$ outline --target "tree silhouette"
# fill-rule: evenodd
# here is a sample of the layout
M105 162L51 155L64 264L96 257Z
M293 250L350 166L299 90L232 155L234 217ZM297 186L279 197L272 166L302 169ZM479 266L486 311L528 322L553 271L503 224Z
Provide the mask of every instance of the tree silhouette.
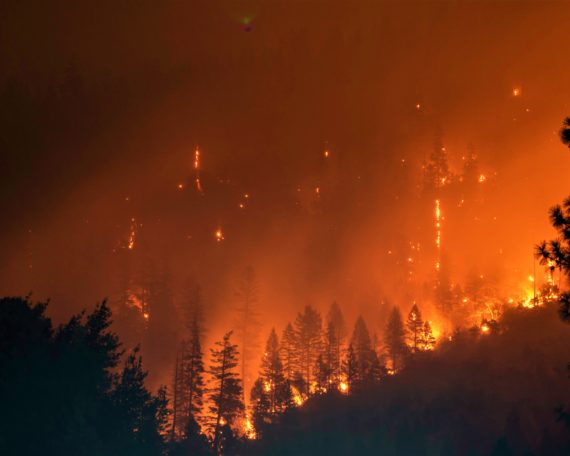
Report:
M68 322L54 330L50 320L45 314L47 304L32 304L25 298L2 298L0 302L0 401L2 405L0 447L0 454L122 454L161 455L164 448L162 437L167 418L165 390L161 388L156 396L152 394L143 386L146 375L137 349L128 355L122 368L117 372L121 355L119 339L111 330L111 312L105 301L88 314L82 313L70 318ZM30 429L35 437L30 438Z
M425 321L421 330L419 341L419 348L424 351L431 350L434 348L436 340L433 334L432 328L430 322Z
M566 117L563 122L563 126L560 132L561 142L569 147L570 147L570 117Z
M245 392L248 386L249 370L250 363L256 355L259 348L259 331L261 324L259 320L258 303L258 288L254 270L251 266L243 271L239 285L236 292L237 304L235 308L235 323L236 333L241 352L241 375L243 383L244 403L245 401Z
M359 316L356 321L350 343L350 347L352 347L355 364L354 374L351 377L351 388L357 385L370 384L378 379L379 371L379 365L376 353L372 347L371 341L368 330L363 319Z
M262 358L260 377L263 383L264 391L268 392L269 406L269 413L273 414L284 411L291 401L291 397L289 384L284 375L283 366L280 356L279 344L276 332L272 329L267 341L264 354Z
M398 308L394 307L391 311L385 331L384 340L388 356L391 361L392 372L395 373L401 368L402 362L408 352L408 348L405 342L405 331L400 312Z
M212 377L212 386L209 390L210 412L211 417L209 425L213 438L213 446L216 454L221 454L223 439L227 438L227 431L222 436L222 428L235 424L236 419L241 416L244 410L242 387L241 382L235 370L239 363L237 346L230 341L232 330L224 335L222 341L215 342L218 348L211 349L211 363L209 372Z
M406 327L408 334L408 339L410 343L412 351L414 353L419 349L422 336L422 332L424 328L424 325L420 311L416 304L414 304L411 309L409 313L407 318Z
M303 377L305 385L302 391L307 395L311 393L317 366L317 361L322 348L322 324L321 315L314 309L310 306L306 306L303 312L298 314L295 323L296 356L299 361L300 372Z
M327 317L327 324L325 332L325 352L323 358L324 363L328 372L326 380L327 384L334 388L338 387L342 368L342 352L344 341L346 337L346 325L341 311L337 303L333 302L329 310Z
M285 328L281 340L281 345L280 349L284 367L284 375L289 382L293 381L295 374L298 370L298 361L296 355L297 342L295 332L291 323L288 323Z
M175 374L174 383L172 433L173 437L188 428L187 422L192 419L197 423L202 410L204 387L204 370L203 355L201 345L201 337L204 332L203 323L203 314L200 291L199 287L194 287L189 294L188 303L185 309L185 328L184 332L185 338L181 342L175 366Z

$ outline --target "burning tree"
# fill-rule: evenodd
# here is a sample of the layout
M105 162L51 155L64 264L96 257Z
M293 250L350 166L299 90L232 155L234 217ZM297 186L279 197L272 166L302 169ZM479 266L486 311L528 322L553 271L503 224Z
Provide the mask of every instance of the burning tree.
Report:
M234 424L237 418L241 416L244 410L244 405L242 399L243 392L241 382L235 370L239 363L238 358L239 353L236 345L230 342L232 330L224 335L222 341L216 342L217 349L211 349L211 363L209 372L212 377L212 386L209 390L210 405L209 409L211 416L209 429L213 435L213 444L215 453L220 455L224 445L224 441L227 431L226 427Z
M295 332L291 323L288 323L283 332L280 349L283 362L285 378L290 382L293 381L295 374L298 369L298 361L296 358L296 354L295 349L297 345L296 336Z
M405 341L406 337L405 329L402 320L401 314L398 308L394 307L391 312L388 321L385 332L384 340L388 356L391 362L391 369L394 374L401 368L402 362L408 353L408 348Z
M333 302L329 310L327 317L327 325L325 335L325 352L323 357L323 361L327 366L329 372L327 378L327 383L334 387L338 387L340 381L342 365L342 349L346 333L346 327L342 313L337 303Z
M315 372L317 365L317 361L322 348L322 321L320 313L310 306L306 306L303 312L298 314L295 323L295 328L296 356L299 362L299 373L303 376L304 384L304 393L308 395L311 391L311 386L315 379Z
M432 350L435 347L436 339L433 334L432 328L430 322L425 321L421 330L419 342L419 348L424 351Z
M410 343L412 351L415 353L419 349L422 337L422 333L424 326L420 310L415 303L411 309L408 315L406 324L408 335L408 339Z
M265 352L262 359L260 375L254 384L251 392L252 412L255 429L260 432L266 424L273 422L276 415L292 405L292 397L289 383L284 374L283 364L281 360L278 339L275 331L273 328L266 343Z

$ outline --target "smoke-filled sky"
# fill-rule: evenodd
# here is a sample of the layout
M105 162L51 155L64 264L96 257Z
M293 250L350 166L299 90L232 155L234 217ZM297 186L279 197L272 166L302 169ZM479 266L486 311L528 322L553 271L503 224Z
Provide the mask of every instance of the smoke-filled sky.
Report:
M436 261L433 201L422 196L422 166L440 140L445 147L453 174L460 176L465 156L476 154L482 183L469 191L458 185L442 201L441 260L454 282L463 283L469 274L490 276L505 297L518 292L533 268L533 244L551 236L546 210L570 192L570 155L557 138L562 119L570 113L570 61L567 57L570 11L567 2L519 1L237 1L3 2L0 6L0 199L1 227L0 294L31 294L36 299L51 299L50 313L62 319L105 298L118 296L123 269L137 270L150 260L170 270L175 300L189 281L200 283L212 331L227 327L239 273L250 264L258 277L261 315L266 325L280 327L307 303L324 311L336 299L351 319L363 311L379 327L378 307L385 299L406 309L415 300L429 306L429 285ZM196 188L195 148L200 150L199 176L202 193Z

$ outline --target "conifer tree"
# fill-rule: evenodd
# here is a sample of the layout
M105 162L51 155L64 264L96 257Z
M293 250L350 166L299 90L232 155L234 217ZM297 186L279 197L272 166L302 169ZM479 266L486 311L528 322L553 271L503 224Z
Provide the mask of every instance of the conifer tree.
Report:
M259 348L259 330L261 325L259 320L258 303L258 288L254 270L251 266L245 269L242 274L241 279L236 292L237 304L235 308L235 322L236 334L241 352L241 375L243 383L244 401L245 403L245 391L247 391L250 366L251 362L256 355Z
M283 371L283 366L280 355L279 344L276 332L272 329L266 344L264 355L262 359L260 377L263 383L264 390L268 393L269 407L269 413L274 414L282 411L287 407L290 402L290 388Z
M299 361L299 368L305 384L303 390L304 393L308 395L312 392L312 385L315 380L315 372L317 364L317 360L322 348L322 321L320 313L310 306L306 306L303 312L298 314L295 323L296 347L296 355Z
M357 362L355 353L352 344L349 344L347 351L347 355L344 364L343 369L346 382L350 391L357 382Z
M250 407L253 425L259 438L263 436L264 430L267 425L271 423L272 419L271 412L270 413L271 405L269 395L265 384L261 377L259 377L255 381L250 394L251 401L250 402Z
M387 353L391 363L392 372L395 373L402 367L402 362L408 352L408 348L405 342L405 331L400 312L398 308L394 307L391 312L388 321L385 332L384 342L386 347Z
M427 321L425 321L421 330L420 345L421 350L425 351L434 349L435 344L436 340L434 336L432 331L431 324Z
M369 384L377 379L378 371L378 361L377 356L372 347L371 341L367 327L362 317L359 317L355 324L350 345L352 347L355 364L355 372L352 381L353 386L356 385Z
M184 310L185 321L184 338L181 342L175 366L175 375L173 395L173 424L172 431L173 437L188 428L188 421L192 419L198 423L203 404L204 382L204 372L203 355L201 345L201 338L204 331L203 326L203 314L199 287L193 287L188 296L188 303Z
M218 348L211 349L211 363L209 372L212 377L212 385L209 389L209 398L210 404L209 409L211 417L210 422L210 429L213 435L213 443L215 454L222 454L222 427L235 424L236 419L244 412L244 405L242 399L243 394L241 382L235 370L239 363L238 356L239 354L237 345L231 343L232 330L224 335L222 341L215 342Z
M346 327L342 313L337 303L334 301L329 310L327 317L327 326L325 332L325 349L324 362L327 366L328 374L327 382L333 387L337 387L340 381L340 376L342 368L342 349L346 333Z
M128 356L112 393L112 401L116 407L124 412L118 421L114 424L119 426L114 431L120 434L121 432L128 433L134 430L137 442L140 448L153 449L158 452L162 450L163 444L161 433L166 425L167 414L166 409L167 403L165 390L161 389L155 398L146 388L144 384L147 374L142 367L142 359L139 353L139 349L137 346Z
M408 339L413 353L419 350L421 344L424 326L420 310L415 303L411 309L408 315L406 325Z
M291 323L288 323L283 332L281 340L281 348L280 346L282 361L283 359L284 373L285 377L289 382L293 381L295 374L298 370L298 361L296 358L296 350L297 344L295 332Z

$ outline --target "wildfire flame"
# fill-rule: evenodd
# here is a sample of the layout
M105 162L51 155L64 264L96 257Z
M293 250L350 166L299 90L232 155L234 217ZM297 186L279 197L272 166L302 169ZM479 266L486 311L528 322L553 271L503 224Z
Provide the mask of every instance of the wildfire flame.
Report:
M135 217L134 219L134 216L131 220L130 229L128 238L127 247L129 250L133 250L135 246L136 234L136 227L137 229Z

